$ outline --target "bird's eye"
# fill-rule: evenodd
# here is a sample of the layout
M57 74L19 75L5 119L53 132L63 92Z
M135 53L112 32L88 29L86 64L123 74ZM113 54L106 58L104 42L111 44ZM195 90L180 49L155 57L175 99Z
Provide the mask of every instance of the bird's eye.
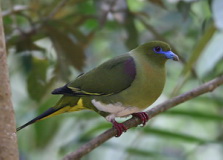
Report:
M159 52L163 49L159 46L155 46L157 47L154 47L154 51L157 52Z

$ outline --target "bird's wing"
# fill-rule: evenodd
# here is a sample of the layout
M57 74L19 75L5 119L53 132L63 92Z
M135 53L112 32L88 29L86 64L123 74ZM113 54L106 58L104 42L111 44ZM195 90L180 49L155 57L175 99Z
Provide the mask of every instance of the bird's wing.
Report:
M123 55L125 56L120 56L110 60L102 64L98 67L90 71L85 74L79 76L73 81L60 88L56 89L51 93L54 94L60 94L83 95L91 95L95 96L104 95L111 95L120 92L124 90L130 86L134 80L136 75L136 69L134 59L129 55Z

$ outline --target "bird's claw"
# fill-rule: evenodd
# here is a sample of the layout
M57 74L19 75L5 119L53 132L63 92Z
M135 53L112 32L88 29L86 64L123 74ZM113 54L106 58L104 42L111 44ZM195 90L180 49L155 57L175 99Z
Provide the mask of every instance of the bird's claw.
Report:
M139 118L142 122L143 126L144 126L149 119L149 117L147 113L143 112L136 112L138 113L133 113L132 115Z
M112 120L113 126L117 131L116 135L114 136L117 137L121 136L122 133L127 131L127 129L124 125L123 123L119 123L114 120L113 122Z

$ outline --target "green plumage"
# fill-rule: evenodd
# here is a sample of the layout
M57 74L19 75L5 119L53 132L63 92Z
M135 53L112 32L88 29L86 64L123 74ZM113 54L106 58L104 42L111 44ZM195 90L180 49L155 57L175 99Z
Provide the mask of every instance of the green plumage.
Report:
M113 123L114 127L122 133L125 129L125 127L121 126L115 121L115 117L121 117L130 115L143 110L153 103L160 95L164 87L166 74L165 73L165 63L167 59L179 60L178 58L170 49L169 45L163 42L158 41L154 41L142 45L133 50L128 53L110 60L102 64L96 68L86 73L81 75L74 80L63 87L56 89L51 93L56 94L61 94L63 95L56 105L44 113L17 129L19 130L32 123L64 112L69 112L87 109L93 110L103 116L109 121ZM142 118L141 114L139 117Z
M134 77L130 77L126 74L124 72L124 67L125 61L131 60L132 58L130 55L126 54L127 55L120 56L110 60L96 68L87 73L80 76L76 79L70 83L69 82L68 87L75 91L75 89L80 92L83 91L84 93L88 93L94 95L109 95L117 93L128 88L134 79Z

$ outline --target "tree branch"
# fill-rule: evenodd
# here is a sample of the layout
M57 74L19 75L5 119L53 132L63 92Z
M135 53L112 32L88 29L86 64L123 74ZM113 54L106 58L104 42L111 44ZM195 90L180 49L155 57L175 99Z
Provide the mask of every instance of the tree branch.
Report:
M223 84L223 75L220 76L208 82L203 84L197 88L183 94L175 97L160 104L154 107L146 112L150 118L151 118L162 112L163 112L179 104L189 100L205 93L210 92L211 92L219 86ZM87 143L85 144L76 151L69 154L65 156L63 160L77 160L79 159L97 147L102 144L109 139L115 136L116 135L116 131L113 127L100 135L96 137ZM124 125L128 128L130 128L135 127L141 123L141 121L136 117L134 117L124 122Z
M1 79L0 88L0 114L1 112L0 119L0 160L17 160L19 159L17 145L17 138L15 132L16 132L15 121L14 112L11 100L11 96L9 79L7 63L7 57L6 52L4 31L3 26L1 10L1 5L0 7L0 81Z

